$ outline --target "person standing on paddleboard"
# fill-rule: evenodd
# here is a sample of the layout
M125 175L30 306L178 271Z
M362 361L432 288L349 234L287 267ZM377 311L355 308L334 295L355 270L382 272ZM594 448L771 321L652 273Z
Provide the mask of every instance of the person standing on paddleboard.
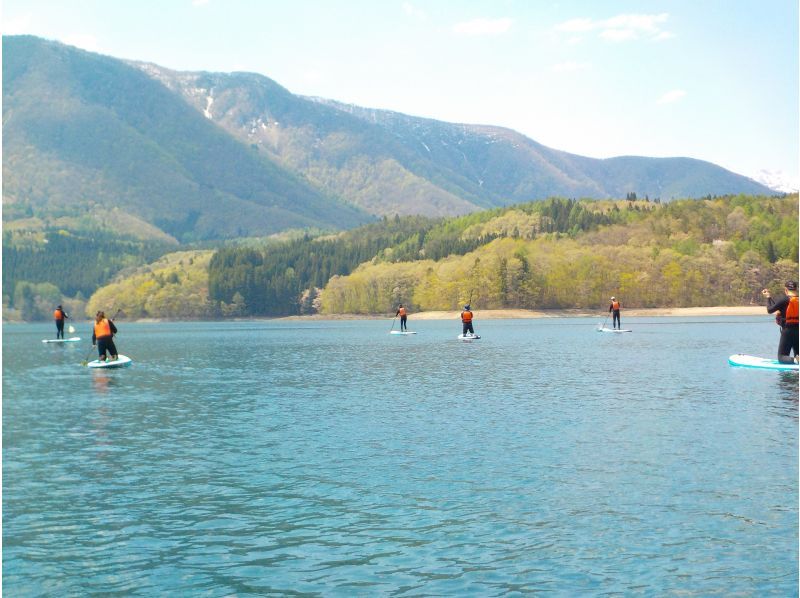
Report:
M466 336L468 332L474 335L474 331L472 323L473 319L473 313L470 308L470 304L464 305L464 309L461 313L462 329L462 335Z
M99 361L106 361L107 351L110 355L110 361L115 361L118 357L117 350L113 341L113 335L117 333L117 329L112 320L106 318L103 311L97 311L92 338L92 346L97 345L99 357Z
M407 311L403 304L399 304L395 317L400 316L400 326L401 332L407 331Z
M621 329L620 311L621 305L619 301L612 295L611 300L608 312L613 312L612 329L618 328Z
M69 316L63 311L62 305L58 305L54 312L54 318L57 330L57 334L56 339L64 339L64 323L65 319L69 319Z
M767 299L767 312L771 314L777 312L776 321L781 328L781 332L778 350L778 362L783 363L798 363L798 324L800 315L798 301L798 281L789 281L785 283L784 295L776 300L772 298L769 289L762 289L762 293ZM794 358L790 355L794 351Z

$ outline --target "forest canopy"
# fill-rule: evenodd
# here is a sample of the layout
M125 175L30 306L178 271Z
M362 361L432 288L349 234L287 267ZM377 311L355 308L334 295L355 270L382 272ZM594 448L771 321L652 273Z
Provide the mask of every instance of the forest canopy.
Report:
M196 318L275 316L318 313L391 314L401 301L413 310L455 310L470 296L482 309L517 308L539 309L594 308L604 305L610 295L623 296L626 307L668 307L758 304L761 287L780 288L785 280L798 277L798 195L785 197L734 196L669 202L553 199L484 211L454 218L394 217L334 235L300 236L277 242L234 245L194 255L172 254L95 293L88 307L122 305L131 317Z
M798 235L797 196L782 198L736 196L701 200L685 200L662 204L636 200L608 201L553 199L440 220L417 218L388 219L332 238L302 239L267 250L229 248L216 253L209 269L210 300L230 303L239 292L247 315L284 315L306 313L387 313L401 301L416 310L455 309L472 291L483 309L596 307L613 294L625 295L629 307L736 305L758 300L757 291L796 276Z

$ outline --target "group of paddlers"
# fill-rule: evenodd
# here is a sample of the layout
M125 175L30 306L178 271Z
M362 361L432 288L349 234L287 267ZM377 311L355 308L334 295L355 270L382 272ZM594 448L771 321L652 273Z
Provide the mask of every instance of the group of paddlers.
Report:
M118 358L117 350L113 341L113 336L117 333L117 329L112 319L106 317L103 311L96 312L92 338L92 346L97 346L100 361L105 361L109 354L112 361ZM70 318L67 313L63 310L62 305L58 305L53 314L57 330L57 339L64 339L64 328L65 320Z
M472 323L473 319L473 312L472 312L469 304L466 304L460 315L462 326L462 335L466 336L468 334L475 335ZM399 304L395 317L400 317L400 321L401 331L407 331L407 321L408 311L403 304Z
M780 326L781 331L778 349L778 361L782 363L797 363L799 359L798 354L798 323L799 319L798 290L798 281L786 281L784 288L784 294L774 299L768 289L764 289L760 292L767 298L767 313L776 313L776 323ZM460 315L462 326L462 335L474 334L473 321L474 315L467 303ZM613 295L610 299L608 311L613 316L612 329L621 329L621 302ZM401 331L407 331L408 310L403 304L399 304L395 317L400 317Z
M767 313L776 313L776 322L781 328L777 359L782 363L797 363L799 359L798 354L798 325L800 312L797 281L786 281L782 295L774 299L767 288L760 291L767 300ZM98 311L95 317L92 339L93 346L97 346L100 360L105 361L109 353L112 360L117 359L117 351L112 338L117 331L112 318L106 318L104 311ZM473 324L474 315L469 304L465 304L460 314L463 336L475 334ZM621 302L612 295L609 306L608 312L613 315L612 327L621 329ZM57 330L57 339L63 339L64 323L69 317L59 304L53 313ZM400 303L394 317L400 317L401 331L407 331L408 309Z

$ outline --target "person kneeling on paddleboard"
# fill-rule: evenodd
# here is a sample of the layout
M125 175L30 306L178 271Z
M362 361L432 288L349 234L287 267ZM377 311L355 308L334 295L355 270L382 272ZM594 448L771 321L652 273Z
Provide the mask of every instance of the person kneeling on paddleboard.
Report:
M407 311L403 304L399 304L395 317L400 316L400 327L401 331L407 331Z
M99 357L99 361L106 361L107 351L110 355L110 361L115 361L118 357L117 350L113 341L113 335L117 333L117 329L112 320L106 318L103 311L97 311L92 338L92 346L97 345Z
M784 296L777 299L773 299L768 289L763 289L762 293L767 299L767 312L771 314L777 311L776 322L781 328L777 359L781 363L798 363L798 321L799 323L798 286L797 281L789 281L785 283ZM794 358L790 355L794 351Z
M621 329L620 310L621 304L616 298L612 296L611 301L609 308L609 312L613 312L612 329L618 328Z
M470 305L468 304L464 306L464 310L461 312L462 330L462 335L466 336L468 332L474 335L474 331L472 323L473 317L473 313L470 309Z

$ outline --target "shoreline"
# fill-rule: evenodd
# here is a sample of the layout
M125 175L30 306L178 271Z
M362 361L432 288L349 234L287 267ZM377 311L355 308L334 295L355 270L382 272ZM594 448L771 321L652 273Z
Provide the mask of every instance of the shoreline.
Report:
M670 308L639 308L623 309L621 313L622 317L710 317L735 316L768 316L765 306L749 305L751 306L725 306ZM504 319L531 319L585 317L604 318L608 311L581 309L561 309L539 310L515 309L483 310L477 308L474 312L477 319L485 320ZM190 320L163 318L143 318L126 320L129 322L150 323L195 321L273 321L380 320L393 319L393 314L312 314L293 316L271 317L232 318L224 320ZM418 320L448 320L459 319L460 311L437 311L409 312L409 319ZM1 324L22 324L30 322L7 320L3 320Z
M623 309L621 313L622 317L703 317L768 315L765 306L727 306L668 308L639 308ZM476 319L529 319L579 317L603 317L608 312L583 309L563 309L541 310L511 309L487 310L474 309ZM290 321L297 320L356 320L393 318L391 314L315 314L313 315L287 316L273 319ZM460 318L460 311L437 311L409 312L409 319L424 320L451 320Z

